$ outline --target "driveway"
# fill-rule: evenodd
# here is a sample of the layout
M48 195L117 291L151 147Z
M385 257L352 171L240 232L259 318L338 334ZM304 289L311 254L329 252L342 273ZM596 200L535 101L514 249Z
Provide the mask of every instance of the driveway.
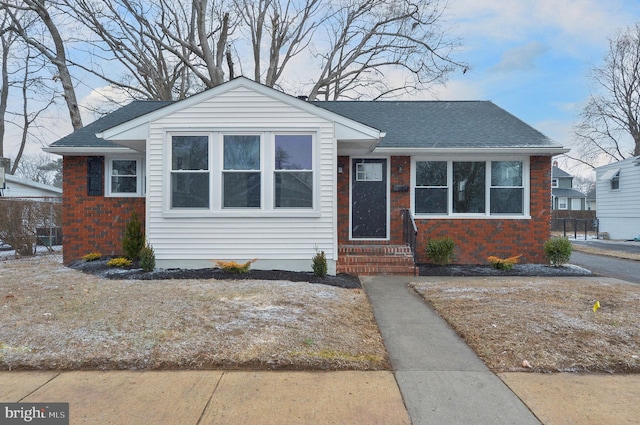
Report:
M572 241L574 249L569 263L580 266L592 271L595 274L611 277L634 283L640 283L640 243L632 242L598 241Z

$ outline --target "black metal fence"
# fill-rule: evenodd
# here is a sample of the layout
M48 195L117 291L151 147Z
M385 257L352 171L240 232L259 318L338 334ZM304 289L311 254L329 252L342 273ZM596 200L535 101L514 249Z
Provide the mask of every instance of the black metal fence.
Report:
M599 224L597 219L564 218L556 218L552 220L552 230L556 232L562 232L563 236L575 239L582 238L586 240L590 238L600 238L599 229Z

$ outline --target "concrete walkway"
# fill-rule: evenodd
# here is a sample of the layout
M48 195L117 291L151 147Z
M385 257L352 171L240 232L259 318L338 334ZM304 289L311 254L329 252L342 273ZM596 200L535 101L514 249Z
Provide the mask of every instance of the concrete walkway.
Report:
M63 402L69 403L70 424L104 425L111 424L134 425L146 424L163 425L225 425L346 424L409 425L410 421L392 373L387 371L377 372L290 372L238 371L89 371L59 372L53 371L19 372L0 372L0 402L44 403Z
M523 402L494 374L484 364L475 354L441 318L412 291L406 286L409 281L419 281L419 277L373 277L360 277L372 306L392 364L398 384L413 425L430 424L485 424L489 425L510 424L526 425L540 423Z

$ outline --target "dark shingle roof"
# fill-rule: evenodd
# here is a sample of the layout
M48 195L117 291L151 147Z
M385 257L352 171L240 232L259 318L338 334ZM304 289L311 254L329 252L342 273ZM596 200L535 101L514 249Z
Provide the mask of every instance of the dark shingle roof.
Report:
M96 137L95 134L161 108L172 103L172 101L134 101L129 104L114 111L60 139L50 145L50 147L120 147L116 144Z
M555 178L561 178L572 177L572 175L563 170L558 167L554 165L552 168L552 177Z
M407 148L419 147L424 148L445 148L486 147L495 148L518 147L562 147L549 138L511 114L489 101L325 101L313 102L316 105L387 133L378 147Z
M564 188L552 188L552 195L556 197L560 197L581 198L586 198L586 195L581 192L574 189Z

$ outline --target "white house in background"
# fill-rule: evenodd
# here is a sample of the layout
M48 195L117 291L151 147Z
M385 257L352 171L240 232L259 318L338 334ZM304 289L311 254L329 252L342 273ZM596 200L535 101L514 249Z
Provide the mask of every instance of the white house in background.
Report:
M599 221L599 228L601 232L608 232L610 239L632 239L640 235L640 156L596 168L597 192L597 217Z
M62 189L54 186L36 182L18 177L8 174L4 174L4 187L2 184L2 179L0 176L0 197L62 197Z

